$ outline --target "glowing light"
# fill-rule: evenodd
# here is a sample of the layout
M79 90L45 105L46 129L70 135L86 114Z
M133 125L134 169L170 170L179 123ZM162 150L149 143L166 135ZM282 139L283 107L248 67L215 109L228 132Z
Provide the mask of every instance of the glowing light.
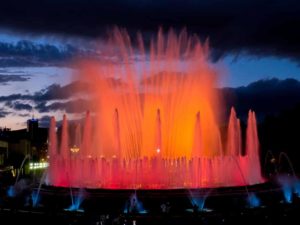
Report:
M39 196L37 191L33 191L31 195L32 202L32 206L35 207L37 207L39 202Z
M283 196L286 203L292 203L293 199L293 191L294 181L293 177L291 178L289 174L287 175L282 175L277 177L278 181L281 186L283 192Z
M43 169L47 168L49 166L48 162L36 162L32 163L33 162L29 163L29 168L30 170Z
M292 189L289 185L285 185L283 186L283 190L284 198L286 203L292 203L292 197L293 197L292 193Z
M69 208L65 209L67 211L73 211L80 212L84 212L84 210L80 208L81 205L84 199L84 190L82 189L80 189L78 195L74 196L72 194L71 198L72 196L72 203Z
M16 193L14 186L9 186L8 190L7 191L7 195L10 197L15 197Z
M248 197L248 201L251 208L255 208L260 206L260 200L254 193L250 193Z
M78 153L80 149L80 148L75 145L74 146L70 148L70 151L73 153Z
M296 196L300 197L300 182L298 179L295 181L294 188L295 189L294 192L298 195Z
M156 150L157 154L161 153L160 152L160 149L159 148Z

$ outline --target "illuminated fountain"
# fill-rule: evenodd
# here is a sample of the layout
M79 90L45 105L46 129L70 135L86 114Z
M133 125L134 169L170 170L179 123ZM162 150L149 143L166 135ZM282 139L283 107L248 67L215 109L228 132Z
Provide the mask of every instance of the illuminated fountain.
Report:
M259 143L257 133L255 113L249 110L246 140L246 153L242 155L242 143L240 123L233 108L229 120L227 143L223 146L218 125L218 113L223 105L216 91L217 73L208 60L209 54L208 44L202 45L197 37L189 37L184 30L178 35L171 31L165 37L160 30L156 38L150 41L149 51L146 50L142 36L137 35L137 45L132 45L127 33L116 29L102 50L103 60L95 62L88 61L80 62L79 80L90 85L85 95L91 102L89 107L92 111L86 113L82 139L79 128L75 133L76 143L69 143L67 116L63 117L60 146L57 140L55 118L51 119L49 135L49 183L56 186L64 186L116 189L165 189L252 185L262 182L259 155Z

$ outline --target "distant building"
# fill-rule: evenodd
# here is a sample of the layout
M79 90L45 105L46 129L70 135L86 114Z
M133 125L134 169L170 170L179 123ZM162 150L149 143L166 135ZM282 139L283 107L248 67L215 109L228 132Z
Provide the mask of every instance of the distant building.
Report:
M0 128L0 166L4 166L6 161L7 161L8 157L8 151L9 153L8 147L8 143L7 138L8 140L7 133L9 131L11 131L7 128Z
M8 142L3 140L0 140L0 166L2 166L6 163L5 162L8 158Z
M4 129L0 129L0 163L12 165L16 168L19 167L22 161L27 154L34 161L38 161L44 158L45 160L47 152L48 128L40 128L38 119L32 118L27 121L27 128L16 130Z
M40 130L39 129L39 124L38 119L33 118L28 120L27 121L27 131L29 139L32 143L37 142L38 142L39 135L38 134Z

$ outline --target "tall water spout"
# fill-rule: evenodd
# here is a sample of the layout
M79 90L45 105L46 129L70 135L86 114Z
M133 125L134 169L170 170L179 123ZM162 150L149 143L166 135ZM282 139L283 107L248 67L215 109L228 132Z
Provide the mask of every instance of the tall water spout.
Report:
M51 183L57 183L55 179L57 177L57 173L60 171L56 171L58 167L57 168L56 161L56 157L58 153L57 150L57 141L56 128L56 124L55 117L52 116L50 120L49 134L49 138L48 147L49 155L50 159L49 160L50 166L47 180Z
M236 115L236 113L233 107L232 106L231 110L228 128L227 135L228 135L227 140L227 146L226 153L229 155L241 155L241 138L240 123Z
M160 109L157 109L156 124L156 142L155 140L157 154L161 155L162 153L161 154L162 143L162 139L161 122Z
M68 123L66 115L64 115L63 118L62 124L61 139L59 156L60 156L57 161L57 165L58 164L60 168L58 171L59 171L59 175L57 179L59 184L62 186L69 186L70 184L70 158L71 160L70 156L71 152L69 148L69 136Z
M248 117L246 135L246 154L249 158L248 164L249 163L250 164L248 167L248 178L250 183L253 183L258 180L262 181L261 173L260 156L259 147L259 143L257 131L257 125L255 113L251 110L249 110Z
M68 123L66 115L63 116L62 126L61 141L60 150L60 154L64 159L68 160L70 156L69 145L69 140L68 127Z
M200 117L200 113L199 111L196 115L195 129L194 134L194 142L192 154L192 158L199 158L201 157L202 149L202 137L201 126Z
M48 144L49 156L53 158L54 157L57 155L57 141L56 128L56 124L55 117L52 116L50 120L49 135L49 142Z
M84 126L83 136L82 145L82 151L81 153L83 158L85 158L91 156L92 152L91 145L92 140L91 136L92 128L91 123L90 112L88 111L87 110L86 114Z
M118 159L122 159L123 158L121 148L121 141L120 137L121 139L120 132L120 125L118 109L116 107L115 111L114 120L115 136L116 145L115 149L116 147L116 155Z
M75 137L73 147L80 149L81 145L81 137L82 139L81 134L81 128L80 124L77 124L75 130Z

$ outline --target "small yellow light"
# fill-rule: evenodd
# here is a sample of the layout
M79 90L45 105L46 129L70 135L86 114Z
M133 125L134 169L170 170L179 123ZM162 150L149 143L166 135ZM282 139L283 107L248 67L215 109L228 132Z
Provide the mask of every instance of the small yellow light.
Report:
M70 148L70 150L72 153L76 153L79 152L80 148L79 150L79 146L78 148L75 144L74 146Z

